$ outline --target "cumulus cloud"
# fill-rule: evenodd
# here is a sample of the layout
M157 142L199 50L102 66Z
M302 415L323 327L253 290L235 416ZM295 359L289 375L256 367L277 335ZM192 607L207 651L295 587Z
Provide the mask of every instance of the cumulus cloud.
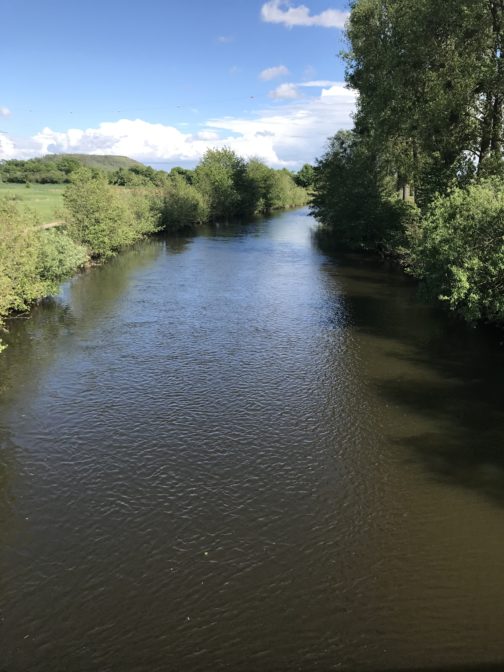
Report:
M261 17L264 22L282 24L290 28L294 26L317 26L329 28L343 28L350 13L334 9L328 9L316 15L312 15L310 10L306 5L290 6L289 0L269 0L261 7Z
M283 76L290 74L288 68L283 65L278 65L265 69L260 73L259 78L263 80L268 81L278 77Z
M327 87L322 89L318 97L305 98L301 101L287 98L253 116L246 117L226 117L210 119L194 133L168 125L151 123L140 119L126 119L104 122L93 128L58 131L46 127L31 138L14 138L0 134L0 159L22 158L60 152L126 155L146 163L157 163L195 165L208 148L229 147L244 157L258 156L271 166L297 168L322 153L327 138L341 128L351 128L356 94L345 88L344 83L332 83Z
M295 99L300 97L300 94L297 88L296 84L290 83L285 83L280 85L275 89L269 92L268 96L273 99Z
M11 115L11 111L8 107L4 106L0 106L0 117L6 118L10 116Z

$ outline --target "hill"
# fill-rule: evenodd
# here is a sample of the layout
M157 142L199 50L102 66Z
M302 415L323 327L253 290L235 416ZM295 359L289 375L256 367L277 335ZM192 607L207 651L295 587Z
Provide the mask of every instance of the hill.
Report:
M92 168L96 168L108 171L113 171L122 168L128 168L142 166L142 163L125 156L113 155L104 155L61 153L63 154L55 154L47 155L42 159L49 161L58 161L66 158L73 159L85 166Z

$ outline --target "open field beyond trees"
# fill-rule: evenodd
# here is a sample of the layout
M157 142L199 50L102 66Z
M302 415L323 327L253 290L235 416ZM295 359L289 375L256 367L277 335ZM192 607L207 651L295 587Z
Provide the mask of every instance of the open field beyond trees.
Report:
M53 221L59 219L59 212L63 207L63 196L65 185L59 184L32 184L27 187L25 184L4 183L0 183L0 197L6 197L18 206L28 207L36 213L42 224L48 223Z

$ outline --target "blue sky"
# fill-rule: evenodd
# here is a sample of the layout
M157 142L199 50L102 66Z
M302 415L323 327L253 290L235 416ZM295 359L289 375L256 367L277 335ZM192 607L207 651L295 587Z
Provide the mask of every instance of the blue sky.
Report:
M344 66L338 55L344 44L342 28L348 7L346 0L313 0L285 2L281 0L166 0L120 1L6 0L2 3L0 117L0 158L20 158L61 151L128 155L156 166L193 165L208 147L230 146L243 156L258 155L271 165L296 168L322 152L327 136L350 125L355 96L343 87Z

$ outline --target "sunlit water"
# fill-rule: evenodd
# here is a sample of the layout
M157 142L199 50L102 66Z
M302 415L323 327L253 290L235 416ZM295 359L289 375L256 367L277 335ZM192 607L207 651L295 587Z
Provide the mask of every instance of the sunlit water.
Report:
M0 666L1 672L100 672L358 670L452 666L504 661L504 473L503 352L495 336L472 330L418 300L414 286L401 275L366 259L330 259L316 250L309 233L314 221L303 210L253 224L182 240L152 240L72 280L57 297L10 325L10 347L0 358Z

